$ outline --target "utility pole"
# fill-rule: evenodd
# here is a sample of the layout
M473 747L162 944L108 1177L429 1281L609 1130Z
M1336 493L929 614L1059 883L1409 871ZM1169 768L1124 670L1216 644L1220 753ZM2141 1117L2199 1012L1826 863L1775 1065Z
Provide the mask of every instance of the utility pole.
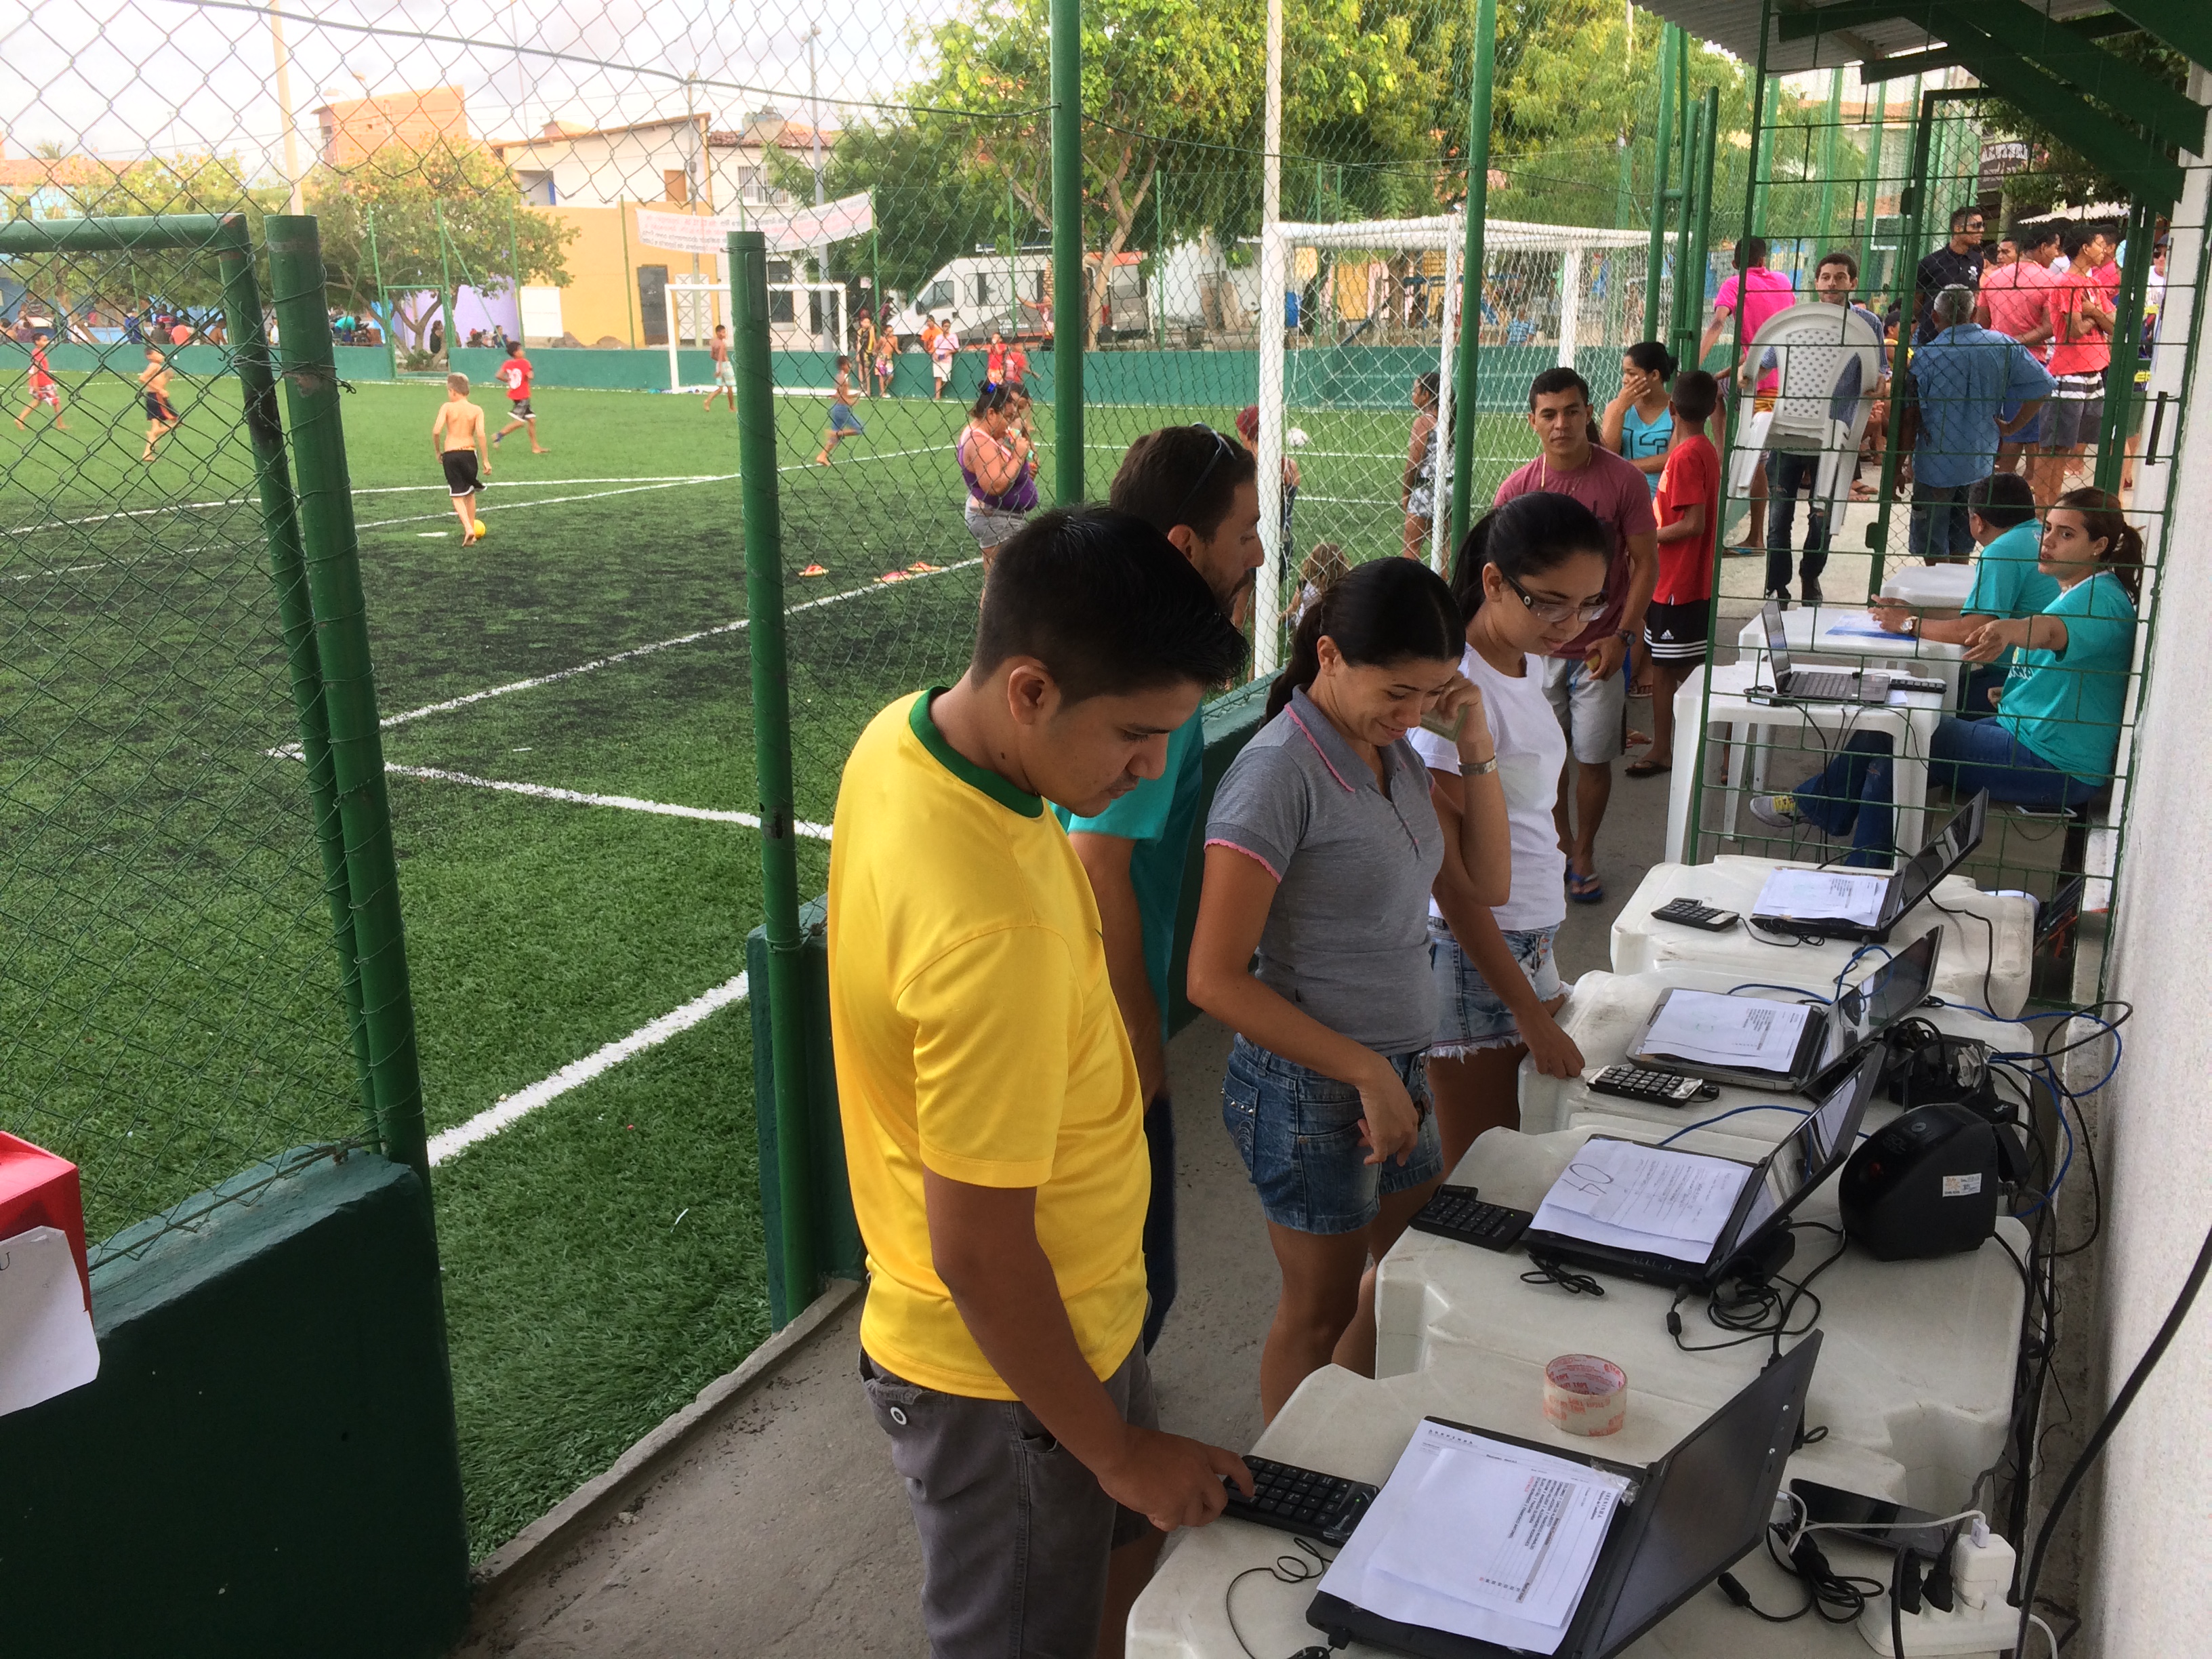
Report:
M289 56L283 28L279 0L270 0L269 15L283 148L284 170L289 187L288 212L294 216L303 214L303 185L299 161L297 131L291 96Z

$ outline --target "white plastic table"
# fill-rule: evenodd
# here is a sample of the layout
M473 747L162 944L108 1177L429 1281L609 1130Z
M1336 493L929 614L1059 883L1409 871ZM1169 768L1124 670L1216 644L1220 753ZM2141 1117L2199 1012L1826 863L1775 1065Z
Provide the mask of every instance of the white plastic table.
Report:
M1923 677L1943 678L1955 705L1963 662L1963 646L1881 631L1866 609L1838 605L1793 609L1783 614L1785 640L1793 658L1842 658L1856 665L1889 666ZM1766 670L1767 644L1763 618L1756 614L1745 623L1738 636L1743 660L1759 663L1762 679L1771 681Z
M1784 986L1803 982L1789 969L1789 958L1808 953L1777 949L1770 971L1753 975L1680 963L1634 975L1591 970L1576 980L1557 1018L1585 1060L1583 1075L1568 1080L1546 1077L1524 1059L1518 1075L1522 1130L1533 1135L1574 1127L1588 1115L1665 1125L1668 1131L1712 1118L1734 1109L1772 1102L1802 1108L1809 1103L1774 1091L1721 1085L1717 1099L1682 1108L1650 1104L1598 1093L1583 1079L1627 1057L1628 1046L1666 989L1677 987L1723 993L1753 978ZM2001 1053L2031 1052L2035 1041L2028 1028L1951 1006L1919 1011L1938 1030L1984 1041ZM1749 1112L1726 1121L1728 1133L1770 1144L1787 1137L1799 1120L1789 1112ZM1868 1112L1869 1127L1887 1121L1898 1109L1879 1096ZM1804 988L1827 994L1827 988L1816 983Z
M1742 920L1725 934L1655 919L1651 913L1675 898L1689 898L1747 917L1768 876L1777 868L1812 868L1811 863L1726 854L1702 865L1661 864L1651 868L1614 921L1612 932L1612 968L1617 974L1638 974L1680 963L1825 991L1859 947L1845 940L1785 946L1753 937ZM1934 992L1945 1000L1985 1006L2008 1018L2018 1015L2028 994L2036 908L2026 896L1984 892L1962 876L1952 875L1938 884L1930 897L1905 914L1889 941L1897 949L1939 925L1943 932ZM1984 1004L1985 966L1988 994L1995 1000Z
M1937 1515L1964 1509L1977 1475L1999 1460L2009 1424L2026 1289L2014 1261L1995 1238L1975 1254L1923 1261L1881 1262L1853 1244L1814 1284L1826 1338L1808 1401L1807 1423L1828 1425L1830 1441L1854 1463L1851 1491L1909 1494L1903 1501ZM1711 1413L1753 1380L1771 1350L1765 1340L1692 1354L1680 1351L1665 1326L1674 1292L1626 1279L1601 1275L1602 1298L1521 1281L1528 1264L1522 1251L1494 1252L1408 1230L1381 1264L1376 1286L1377 1376L1491 1374L1496 1356L1537 1368L1559 1353L1599 1353L1628 1375L1632 1410L1654 1394ZM1659 1139L1659 1126L1615 1118L1541 1136L1495 1129L1478 1139L1451 1178L1480 1189L1484 1199L1532 1212L1595 1129L1625 1139ZM1731 1136L1703 1131L1674 1143L1683 1149L1755 1160L1764 1148ZM1683 1341L1695 1346L1728 1339L1705 1319L1704 1297L1682 1300ZM1834 1241L1815 1231L1798 1235L1796 1255L1784 1273L1795 1279L1826 1257ZM1834 1178L1796 1212L1804 1220L1836 1222ZM2028 1237L2019 1221L2002 1218L1999 1235L2024 1258Z
M1372 1381L1330 1365L1308 1377L1251 1449L1262 1455L1378 1485L1386 1480L1423 1416L1435 1416L1582 1452L1593 1446L1553 1430L1540 1415L1541 1366L1474 1350L1449 1372L1423 1372ZM1130 1659L1280 1659L1326 1639L1304 1619L1319 1579L1288 1585L1265 1571L1285 1555L1310 1562L1288 1534L1227 1518L1174 1536L1158 1572L1133 1607L1127 1632ZM1710 1589L1692 1598L1625 1651L1627 1659L1863 1659L1869 1650L1851 1625L1831 1626L1813 1616L1778 1626L1763 1623ZM1638 1389L1633 1378L1627 1422L1620 1434L1595 1443L1611 1459L1652 1462L1710 1415L1705 1409ZM1832 1437L1795 1453L1785 1475L1903 1500L1875 1483L1880 1474ZM1762 1548L1730 1569L1764 1608L1796 1607L1802 1592L1766 1559ZM1837 1570L1886 1579L1887 1556L1838 1539L1822 1545ZM1385 1650L1359 1642L1341 1651L1351 1659L1385 1659Z
M1688 862L1688 829L1701 727L1726 728L1732 740L1723 745L1727 768L1722 806L1717 821L1705 823L1705 831L1736 838L1741 799L1748 783L1754 791L1764 781L1769 733L1778 729L1820 733L1818 745L1832 750L1853 734L1881 733L1891 738L1894 836L1899 845L1916 848L1923 843L1929 754L1933 735L1948 705L1942 692L1893 692L1886 706L1838 703L1771 703L1752 701L1746 694L1756 683L1757 664L1744 663L1692 671L1675 696L1678 760L1671 771L1665 857L1673 861Z
M1974 585L1975 564L1971 562L1929 564L1910 563L1893 567L1886 573L1881 591L1884 597L1897 599L1911 605L1930 608L1957 609L1962 606Z

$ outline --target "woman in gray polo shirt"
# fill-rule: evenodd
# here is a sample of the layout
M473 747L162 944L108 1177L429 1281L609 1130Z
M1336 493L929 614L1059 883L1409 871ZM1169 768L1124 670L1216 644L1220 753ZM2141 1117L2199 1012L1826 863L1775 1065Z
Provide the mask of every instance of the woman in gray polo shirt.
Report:
M1231 764L1215 796L1207 825L1204 882L1187 975L1190 998L1237 1032L1224 1083L1224 1117L1261 1197L1283 1285L1261 1364L1262 1413L1270 1419L1306 1376L1329 1361L1371 1375L1375 1338L1370 1271L1439 1182L1443 1169L1422 1059L1439 1017L1426 933L1428 897L1443 857L1443 832L1431 799L1429 774L1406 737L1425 717L1452 733L1467 791L1456 849L1485 904L1504 903L1510 890L1510 829L1481 693L1460 672L1462 616L1443 580L1417 562L1389 557L1354 568L1301 618L1289 666L1273 685L1268 722Z

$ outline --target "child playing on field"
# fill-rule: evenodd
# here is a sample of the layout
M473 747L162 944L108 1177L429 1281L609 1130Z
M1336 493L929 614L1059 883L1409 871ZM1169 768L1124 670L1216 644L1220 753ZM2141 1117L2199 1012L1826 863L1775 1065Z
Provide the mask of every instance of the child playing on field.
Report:
M1630 777L1650 777L1671 769L1674 693L1706 654L1719 503L1720 460L1704 428L1717 406L1720 388L1713 374L1697 369L1676 377L1670 401L1674 432L1655 502L1657 511L1658 576L1645 619L1644 638L1653 662L1653 744L1647 754L1626 769Z
M149 344L145 352L148 365L137 378L143 390L145 411L149 422L141 459L143 464L151 464L159 440L175 429L181 418L167 398L169 371L163 351Z
M490 438L494 447L513 432L527 428L532 454L549 453L538 441L532 398L533 367L524 353L520 341L508 343L507 358L496 372L505 387L509 402L510 420Z
M25 427L28 416L42 404L52 409L54 430L67 430L62 416L62 398L58 383L52 376L47 355L49 336L41 331L34 335L31 349L27 403L15 421L19 428Z
M854 394L851 382L851 356L841 355L837 357L834 398L823 446L815 459L817 464L828 466L834 449L847 437L860 434L866 430L854 411Z
M475 511L475 497L491 471L483 412L470 400L470 382L465 375L456 373L447 375L448 396L434 419L431 437L447 482L454 511L463 527L465 547L483 538L489 530Z

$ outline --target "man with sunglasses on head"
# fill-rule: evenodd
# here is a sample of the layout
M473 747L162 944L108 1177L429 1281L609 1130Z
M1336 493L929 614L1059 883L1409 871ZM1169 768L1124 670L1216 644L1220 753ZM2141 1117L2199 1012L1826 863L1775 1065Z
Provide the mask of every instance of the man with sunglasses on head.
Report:
M1595 871L1595 841L1610 798L1613 762L1624 750L1626 685L1622 672L1630 642L1641 633L1657 574L1657 525L1644 475L1622 457L1592 442L1595 429L1588 385L1574 369L1562 366L1544 370L1530 382L1528 421L1540 442L1539 456L1511 473L1496 492L1495 507L1535 490L1572 495L1605 524L1612 545L1603 611L1547 660L1545 691L1569 739L1572 779L1563 774L1554 815L1561 846L1568 854L1567 896L1579 904L1601 903L1606 893Z
M1174 1130L1166 1073L1168 982L1184 870L1203 787L1203 710L1193 714L1170 737L1162 775L1144 781L1096 816L1082 817L1056 807L1097 898L1111 985L1132 1042L1146 1109L1144 1125L1152 1168L1152 1188L1143 1237L1149 1305L1142 1332L1143 1347L1152 1350L1176 1294ZM1162 532L1206 580L1225 617L1241 628L1249 606L1255 574L1263 561L1255 456L1243 445L1202 424L1163 428L1132 444L1109 489L1109 504Z

